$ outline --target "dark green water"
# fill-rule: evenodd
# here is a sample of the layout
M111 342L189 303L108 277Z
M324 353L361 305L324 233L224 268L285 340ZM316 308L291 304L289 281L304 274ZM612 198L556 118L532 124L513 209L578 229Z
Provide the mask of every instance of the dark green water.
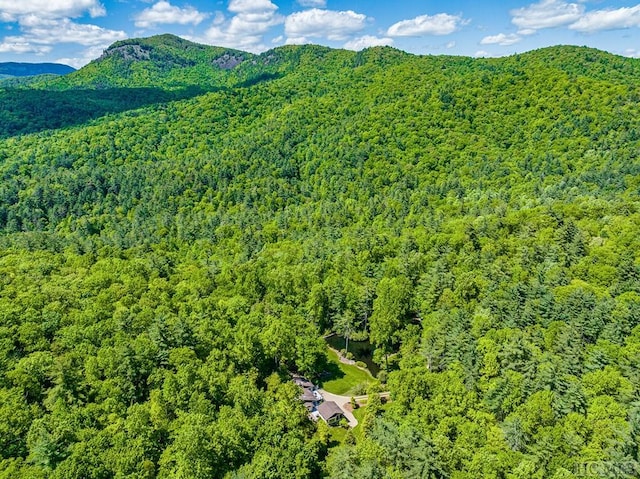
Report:
M372 357L374 348L373 347L368 340L364 341L357 341L349 340L349 350L353 355L353 359L357 361L361 361L366 364L368 369L374 377L376 377L380 369L378 365L373 362ZM325 339L329 346L339 351L345 348L345 340L343 336L335 335Z

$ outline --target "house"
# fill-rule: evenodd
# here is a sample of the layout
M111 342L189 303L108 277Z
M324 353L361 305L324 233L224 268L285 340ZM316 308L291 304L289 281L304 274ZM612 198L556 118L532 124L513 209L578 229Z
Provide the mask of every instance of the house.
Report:
M345 417L343 412L339 406L333 401L325 401L317 406L317 410L320 417L329 425L336 425Z
M317 386L307 379L301 376L293 375L292 380L295 384L301 388L302 392L299 398L303 403L305 407L310 413L316 411L317 406L323 399L319 391Z
M324 402L324 399L317 386L307 379L298 375L292 375L292 381L302 390L299 398L314 420L321 418L330 425L337 425L344 416L339 406L334 401Z
M313 390L317 389L317 386L316 386L310 381L303 377L294 375L292 379L295 384L303 388L303 389L307 388L308 389Z
M315 392L308 388L304 387L302 389L302 394L298 397L304 404L304 405L310 413L316 408L318 404L318 400L316 396Z
M314 392L307 388L302 388L302 393L299 397L300 400L304 402L312 402L317 401L317 399L314 393Z

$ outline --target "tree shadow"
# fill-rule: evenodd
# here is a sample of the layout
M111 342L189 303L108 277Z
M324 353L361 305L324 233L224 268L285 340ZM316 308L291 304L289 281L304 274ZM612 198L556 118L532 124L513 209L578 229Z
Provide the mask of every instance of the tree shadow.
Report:
M319 382L321 386L323 382L344 378L345 374L339 367L335 362L325 359L325 361L322 365L321 370L322 371L319 376Z
M119 113L151 105L192 98L208 92L218 91L223 88L204 88L197 86L191 86L176 90L165 90L158 88L119 88L68 90L60 91L25 89L0 89L0 138L2 138L79 125L106 115Z
M284 76L283 74L278 72L262 72L251 77L244 80L237 85L239 87L250 87L262 83L278 79Z

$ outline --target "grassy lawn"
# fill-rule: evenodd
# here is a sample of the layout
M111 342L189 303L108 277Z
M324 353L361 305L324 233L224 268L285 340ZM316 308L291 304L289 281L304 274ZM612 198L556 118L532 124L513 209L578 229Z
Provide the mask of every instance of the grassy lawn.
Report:
M366 412L366 406L362 406L353 411L353 413L358 422L357 426L353 430L354 435L358 440L362 438L362 421L364 416ZM386 403L382 405L382 411L388 410L391 403Z
M365 371L353 365L344 364L340 362L338 356L334 351L329 349L327 352L328 356L331 376L322 383L321 387L330 393L342 395L354 395L356 387L362 385L367 385L374 382L375 380L368 371Z
M342 427L331 427L330 429L330 433L331 441L336 444L334 445L336 446L341 444L344 443L348 430Z
M353 429L353 432L357 439L360 439L362 434L362 420L364 416L366 409L363 407L359 407L353 411L353 413L358 422L357 426Z
M339 445L344 443L348 432L348 429L341 427L329 427L332 444L331 447L336 447ZM357 426L351 431L357 440L361 440L363 437L362 422L366 412L366 407L359 407L353 411L353 413L358 422ZM388 410L391 403L386 403L382 405L382 411Z
M347 434L349 429L341 427L331 427L330 430L331 440L335 443L334 446L336 446L344 443ZM361 426L361 421L364 416L365 412L365 408L361 407L352 412L358 421L358 425L351 431L355 434L358 439L361 438L362 433Z

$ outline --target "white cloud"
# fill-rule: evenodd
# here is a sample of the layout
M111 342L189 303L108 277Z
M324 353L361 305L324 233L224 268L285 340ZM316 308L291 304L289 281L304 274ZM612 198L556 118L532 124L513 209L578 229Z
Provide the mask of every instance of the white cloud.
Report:
M30 53L43 54L48 53L53 49L50 46L36 45L30 43L24 39L19 37L6 37L2 43L0 43L0 53L6 53L25 54Z
M61 19L49 19L39 18L34 15L28 15L21 18L22 35L6 37L0 45L0 53L11 53L24 54L28 53L45 54L53 51L53 46L62 43L73 43L90 47L84 57L75 59L65 59L65 63L77 67L85 64L102 53L102 50L115 41L127 38L125 32L106 29L95 25L76 23L67 18Z
M445 46L445 48L450 49L455 47L456 46L456 42L454 41L449 41Z
M56 59L55 62L64 64L69 65L77 69L83 67L91 61L101 56L104 51L104 48L100 46L96 46L94 47L90 47L81 52L81 56L77 57L65 57Z
M228 10L234 13L249 15L250 14L263 14L267 12L275 12L278 8L278 6L274 4L269 0L231 0L229 4Z
M640 26L640 4L633 7L625 7L617 9L609 9L590 11L568 27L577 31L589 33L605 30L610 30L636 27Z
M452 15L445 13L440 13L432 16L428 15L422 15L415 18L398 22L390 26L386 34L393 37L404 36L446 35L456 32L460 27L468 22L459 15Z
M145 9L135 17L135 23L136 27L145 28L153 27L160 24L176 24L185 25L189 24L198 25L209 16L209 14L200 12L193 7L189 6L182 8L172 5L167 1L161 0L150 8Z
M283 19L282 17L264 13L266 14L237 15L232 18L228 26L228 33L234 36L264 34L273 26L282 23Z
M351 50L359 51L369 47L378 46L389 46L393 44L393 39L386 37L383 38L367 35L361 37L353 39L345 43L344 48Z
M97 0L0 0L0 5L1 19L4 21L14 21L24 15L35 14L41 17L54 18L58 18L69 17L73 18L81 16L87 12L93 17L102 16L106 14L104 6Z
M576 3L569 3L559 0L541 0L541 1L522 8L511 10L512 23L520 28L518 33L525 35L534 34L538 29L558 27L570 24L579 20L584 13L585 9L584 5Z
M322 8L326 7L326 0L297 0L298 4L304 7L311 7Z
M212 23L214 25L222 25L225 21L225 17L223 13L219 11L218 10L215 14L214 19Z
M55 45L65 43L104 48L114 41L127 38L126 32L107 29L96 25L76 23L71 19L88 14L93 17L100 16L106 13L104 6L97 0L0 0L0 21L18 22L21 34L5 37L0 45L0 52L27 53L45 54L50 53Z
M512 45L521 41L522 37L516 34L507 34L501 33L496 35L490 36L485 36L479 43L483 45L492 44L496 44L504 46Z
M624 51L623 55L628 57L635 58L640 58L640 50L629 48Z
M204 38L193 39L206 43L254 52L264 51L269 48L263 44L263 36L272 27L284 22L284 17L276 13L278 7L269 0L230 0L229 10L235 14L230 20L226 20L221 14L217 14L215 19L211 26L205 33Z
M116 31L89 24L82 24L76 23L67 18L58 20L35 19L33 16L24 17L28 22L21 24L24 33L22 38L26 39L28 42L46 45L52 45L60 43L74 43L86 46L107 45L119 40L127 38L125 31Z
M492 55L492 54L484 50L478 50L474 55L474 57L478 58L482 58L491 57Z
M307 43L309 38L325 38L332 41L342 41L365 28L367 19L366 15L357 13L351 10L345 11L338 11L314 9L294 13L288 16L285 21L285 33L287 37L287 43Z
M214 25L205 32L205 36L203 39L189 38L193 40L213 45L239 49L244 51L257 52L262 51L268 48L262 44L263 38L263 34L251 35L235 35L229 31L226 27L220 27Z

